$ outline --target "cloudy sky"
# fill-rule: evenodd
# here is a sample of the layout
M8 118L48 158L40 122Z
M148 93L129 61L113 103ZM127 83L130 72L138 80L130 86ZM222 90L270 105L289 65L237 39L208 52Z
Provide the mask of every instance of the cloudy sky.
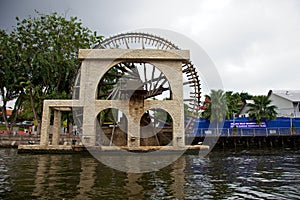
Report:
M144 28L151 28L166 29L177 32L186 36L202 47L213 62L221 78L225 90L232 90L238 92L244 91L254 95L259 94L267 94L268 90L273 89L295 90L300 88L300 0L252 0L248 1L236 0L191 0L187 1L175 0L92 0L1 0L0 13L0 29L11 30L16 23L15 16L23 18L34 14L35 9L43 13L57 12L67 16L78 16L85 26L101 35L107 37L121 32Z

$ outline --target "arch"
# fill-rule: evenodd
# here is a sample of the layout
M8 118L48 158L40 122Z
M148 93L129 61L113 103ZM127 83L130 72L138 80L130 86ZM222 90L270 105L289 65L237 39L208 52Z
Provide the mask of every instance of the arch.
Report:
M102 110L101 110L96 117L95 121L96 127L96 146L127 146L128 119L125 113L124 113L120 110L116 108L106 108Z
M172 145L173 137L173 119L169 113L165 110L160 108L153 108L148 110L144 113L140 119L140 146L161 146Z

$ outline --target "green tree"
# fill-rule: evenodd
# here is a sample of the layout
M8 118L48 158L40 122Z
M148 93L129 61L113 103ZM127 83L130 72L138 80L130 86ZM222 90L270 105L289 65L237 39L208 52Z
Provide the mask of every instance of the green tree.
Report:
M17 54L17 46L15 42L11 36L4 31L0 29L0 75L1 79L0 84L0 95L2 103L0 110L2 114L2 118L5 123L7 132L10 133L12 132L12 126L15 122L18 115L18 103L22 101L22 89L20 86L20 81L23 81L19 78L22 76L22 70L20 69L20 65L18 65L20 61ZM7 112L7 104L8 102L16 99L17 98L15 106L14 106L12 115L8 119Z
M253 98L254 97L246 92L242 92L239 94L241 98L241 100L245 105L247 99L248 100L249 100Z
M233 93L232 91L228 91L225 93L226 99L226 103L228 108L226 114L226 118L229 119L233 117L235 113L236 114L240 110L242 102L241 98L239 93Z
M207 107L202 116L209 119L211 123L215 123L216 125L217 133L219 130L219 123L224 121L225 120L228 109L226 99L226 94L223 90L219 89L220 90L211 90L210 95L205 96L208 100Z
M269 120L276 119L277 111L276 113L276 108L278 108L274 105L271 105L271 101L268 96L262 95L258 96L255 96L252 98L254 102L255 103L249 103L248 105L250 108L248 112L249 112L249 118L251 119L255 119L258 124L262 124L260 123L264 120Z
M35 122L39 128L42 111L43 100L49 98L71 98L72 84L80 65L78 58L78 50L81 48L90 48L98 43L102 37L97 36L96 32L93 32L87 28L83 27L81 22L75 17L71 17L67 19L55 13L49 15L37 13L37 16L21 20L17 18L17 25L12 32L11 36L18 45L18 53L20 61L19 65L23 69L25 81L21 83L24 89L24 93L27 101L24 105L30 105Z

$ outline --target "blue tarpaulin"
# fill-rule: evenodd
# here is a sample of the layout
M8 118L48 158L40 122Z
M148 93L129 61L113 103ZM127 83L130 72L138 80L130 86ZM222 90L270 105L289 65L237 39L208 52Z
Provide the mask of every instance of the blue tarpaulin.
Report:
M238 118L225 120L223 123L219 123L219 128L222 129L228 129L232 130L233 126L235 125L239 130L244 129L249 131L252 129L272 129L283 128L287 129L292 127L292 126L298 129L300 128L300 118L295 118L279 117L275 120L263 120L261 124L257 124L254 120L249 120L249 118ZM208 119L198 118L195 123L194 126L194 131L197 135L210 128L216 128L216 124L210 124L210 122Z

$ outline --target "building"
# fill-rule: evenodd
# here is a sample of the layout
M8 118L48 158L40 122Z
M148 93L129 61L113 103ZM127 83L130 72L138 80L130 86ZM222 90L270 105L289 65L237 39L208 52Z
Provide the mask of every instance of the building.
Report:
M235 117L240 117L238 118L245 117L249 117L248 110L249 112L250 106L249 108L248 104L254 104L254 101L252 100L246 100L246 102L242 107Z
M12 114L13 110L11 109L6 109L6 112L7 118L11 118L10 117ZM0 111L0 117L2 120L2 111Z
M268 94L269 98L272 102L272 106L273 105L277 106L277 110L276 108L278 118L279 117L300 117L300 90L270 90Z

